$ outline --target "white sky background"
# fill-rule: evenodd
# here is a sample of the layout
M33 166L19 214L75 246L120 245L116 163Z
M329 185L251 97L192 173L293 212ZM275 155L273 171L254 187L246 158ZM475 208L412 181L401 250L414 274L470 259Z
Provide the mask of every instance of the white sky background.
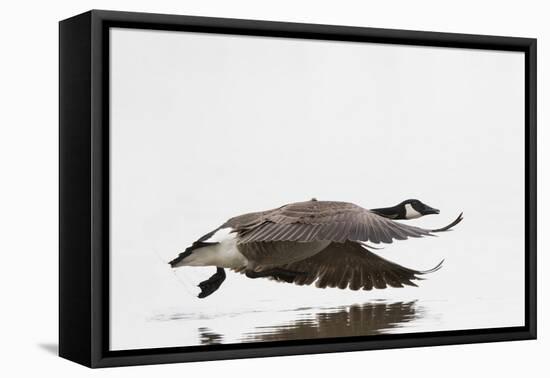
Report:
M114 29L111 35L111 349L195 345L201 317L221 333L239 333L251 325L283 321L282 308L360 303L375 299L394 301L418 299L434 316L409 331L466 329L523 325L524 237L524 61L523 53L338 42ZM198 238L234 215L277 207L286 203L311 199L350 201L366 208L390 206L413 197L441 210L441 214L408 222L423 227L442 227L463 211L465 220L452 232L433 238L399 241L376 253L410 268L429 269L445 258L443 269L419 282L420 287L357 292L296 286L259 279L251 280L231 272L219 291L204 300L194 298L180 280L196 283L214 273L214 268L183 268L174 276L166 263ZM197 320L167 322L151 321L156 317L176 312L197 313ZM259 309L263 312L243 318L228 316Z

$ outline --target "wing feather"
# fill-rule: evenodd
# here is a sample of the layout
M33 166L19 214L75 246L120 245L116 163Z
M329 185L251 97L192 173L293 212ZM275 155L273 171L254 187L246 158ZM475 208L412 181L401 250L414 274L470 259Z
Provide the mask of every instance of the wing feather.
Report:
M359 241L377 243L391 243L395 240L402 240L413 237L431 236L433 232L440 232L448 230L462 220L462 214L450 225L434 230L430 230L408 225L386 218L368 210L350 203L325 201L307 201L309 202L294 203L268 211L248 214L233 218L220 227L231 227L238 235L238 244L257 242L282 241L312 242L317 241L329 241L341 243L348 241Z
M433 269L426 271L421 271L407 268L378 256L356 242L347 241L343 243L332 243L322 251L315 255L300 261L287 264L281 266L284 270L297 272L296 277L289 281L299 285L310 285L314 283L317 288L336 287L343 289L360 290L383 289L388 287L418 286L412 281L421 279L422 275L433 272L441 268L441 262Z
M362 281L362 285L363 290L372 290L373 286L374 288L373 281L370 274L367 270L368 269L363 269L362 272L363 272Z

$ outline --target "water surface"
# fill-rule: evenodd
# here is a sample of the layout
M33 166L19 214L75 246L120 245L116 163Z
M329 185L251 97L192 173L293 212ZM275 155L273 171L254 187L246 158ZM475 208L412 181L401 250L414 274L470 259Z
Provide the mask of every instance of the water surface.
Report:
M156 315L151 321L169 322L180 321L188 321L203 323L196 328L198 340L201 345L210 345L239 342L261 342L354 336L363 336L390 333L425 315L425 309L414 301L402 302L373 301L357 304L322 307L301 307L276 311L280 320L272 323L263 321L254 321L262 318L263 312L273 313L273 311L247 311L231 313L199 314L195 312L178 312ZM251 324L250 328L235 335L230 332L226 332L230 329L216 320L225 319L230 319L230 323Z

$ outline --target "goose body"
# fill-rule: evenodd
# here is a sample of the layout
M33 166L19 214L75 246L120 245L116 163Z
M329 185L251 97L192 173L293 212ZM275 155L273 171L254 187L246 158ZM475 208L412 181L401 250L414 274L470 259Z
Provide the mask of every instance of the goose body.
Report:
M419 271L403 267L372 253L366 243L391 243L396 240L433 235L437 232L447 231L462 220L462 214L452 223L440 229L430 230L407 225L394 220L411 219L440 212L416 200L407 200L393 207L368 210L351 203L314 200L289 204L270 210L245 214L232 218L214 230L200 238L170 262L171 267L190 266L216 266L218 271L211 278L198 285L202 291L199 297L205 297L216 291L225 278L224 267L245 274L250 278L262 277L302 285L314 284L321 288L329 287L348 288L353 290L391 287L416 286L411 280L419 279L417 276L440 269L441 263L430 271Z

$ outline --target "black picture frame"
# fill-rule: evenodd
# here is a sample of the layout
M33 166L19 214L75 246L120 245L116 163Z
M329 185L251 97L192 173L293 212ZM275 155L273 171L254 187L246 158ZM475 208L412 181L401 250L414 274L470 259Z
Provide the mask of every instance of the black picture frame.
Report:
M100 367L210 360L395 348L532 339L536 338L536 49L536 39L508 37L306 24L93 10L59 22L59 70L60 184L59 265L59 355L89 367ZM518 327L368 336L339 339L316 339L292 341L114 351L108 350L109 320L109 173L109 43L108 32L111 27L146 29L329 40L512 51L525 53L525 326Z

